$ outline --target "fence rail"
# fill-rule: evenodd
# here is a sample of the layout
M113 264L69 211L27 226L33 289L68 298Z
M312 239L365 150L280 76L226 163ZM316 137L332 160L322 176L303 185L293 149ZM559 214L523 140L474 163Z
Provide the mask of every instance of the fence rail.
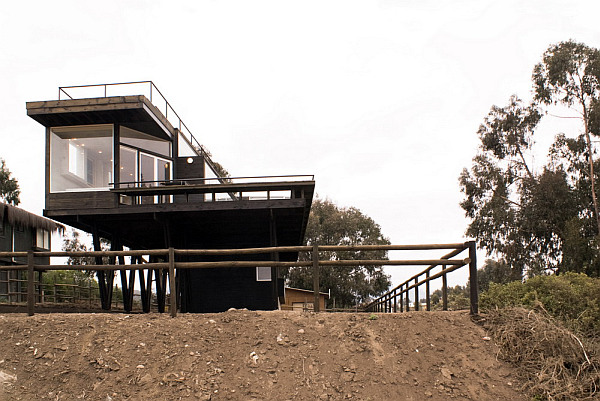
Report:
M34 273L52 270L122 271L154 270L159 277L168 277L170 312L173 317L177 315L176 300L175 269L250 267L312 267L313 277L314 305L315 312L319 312L320 269L344 266L375 265L380 266L427 266L426 268L403 283L389 291L364 307L363 311L380 312L409 311L409 291L413 290L415 295L415 309L419 310L419 286L426 285L426 309L430 311L430 281L442 278L443 304L447 310L447 274L469 265L470 309L472 314L478 314L478 299L476 253L475 242L471 242L447 244L388 245L334 246L326 245L269 247L236 249L165 249L110 251L38 252L34 251L22 252L0 252L0 257L17 258L27 258L27 264L4 266L0 266L0 270L20 270L27 271L27 309L29 316L34 314L36 298ZM406 251L445 250L453 250L439 259L347 260L320 260L319 256L320 252L374 251ZM40 265L34 263L34 257L92 257L99 261L108 256L109 263L88 265ZM275 261L203 261L189 262L177 261L177 256L236 256L257 254L275 256ZM294 262L279 262L277 255L283 252L312 252L312 260L302 260ZM148 255L154 258L154 262L136 264L134 260L139 260ZM455 258L467 249L469 257ZM131 257L131 264L125 264L125 257ZM440 272L433 271L441 266ZM166 281L162 290L166 289Z

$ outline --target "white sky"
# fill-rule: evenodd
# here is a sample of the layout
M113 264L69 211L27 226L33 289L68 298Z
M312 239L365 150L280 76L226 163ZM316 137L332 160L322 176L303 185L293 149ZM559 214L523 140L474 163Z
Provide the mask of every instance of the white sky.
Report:
M477 146L476 130L493 104L505 105L511 93L529 99L531 70L549 44L572 39L600 48L600 1L488 0L274 1L139 1L10 1L4 2L0 15L0 154L22 187L22 208L41 214L44 202L44 128L26 116L25 101L57 99L57 86L145 80L153 80L198 139L233 176L315 174L318 194L344 206L355 206L380 224L385 235L395 244L462 242L468 222L460 208L458 177L463 167L469 166ZM552 121L544 123L546 135L538 141L549 142L559 130ZM408 276L394 268L393 281ZM465 282L460 276L453 284ZM537 157L543 165L543 152Z

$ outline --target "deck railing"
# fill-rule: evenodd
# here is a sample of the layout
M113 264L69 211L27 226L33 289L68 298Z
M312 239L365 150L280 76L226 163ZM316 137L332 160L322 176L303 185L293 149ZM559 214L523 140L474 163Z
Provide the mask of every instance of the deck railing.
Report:
M165 280L164 295L166 292L167 276L168 281L170 305L176 305L175 269L279 267L312 267L313 276L314 308L315 312L319 312L320 270L340 266L428 266L427 268L404 283L380 297L361 309L365 311L386 312L398 312L397 308L391 308L392 301L403 295L408 299L408 290L415 289L416 301L418 305L418 286L425 284L429 295L429 281L439 278L443 279L444 293L447 285L446 275L464 266L469 266L469 273L471 313L478 314L477 272L474 242L449 244L330 246L325 245L268 247L260 248L226 249L163 249L112 251L0 252L0 257L27 257L27 263L22 265L0 266L0 270L27 270L27 310L29 315L33 315L36 301L35 280L35 272L55 270L121 271L152 270L160 272L159 277ZM438 259L352 260L320 260L320 252L393 251L429 251L451 249L453 251ZM39 265L34 262L36 257L47 257L56 258L75 257L86 258L93 257L98 260L108 256L109 264L66 265L62 264ZM178 256L223 256L255 255L258 254L274 256L275 261L270 260L260 261L251 260L221 261L201 261L191 262L177 261ZM279 262L278 253L311 252L311 260L300 260L293 262ZM124 264L125 257L131 257L132 261L145 256L151 257L154 262L139 264ZM465 258L454 258L466 249L470 255ZM431 271L438 266L443 267L440 272L430 275ZM171 316L177 316L177 307L170 307ZM424 280L419 281L419 276L427 276Z

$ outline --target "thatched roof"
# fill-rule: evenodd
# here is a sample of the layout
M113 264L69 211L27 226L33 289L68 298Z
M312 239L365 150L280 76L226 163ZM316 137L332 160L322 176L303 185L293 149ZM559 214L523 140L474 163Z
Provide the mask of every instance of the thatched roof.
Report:
M20 225L29 228L41 228L52 232L57 231L61 232L65 230L64 226L54 221L26 211L20 208L0 202L0 221L7 221L12 226Z

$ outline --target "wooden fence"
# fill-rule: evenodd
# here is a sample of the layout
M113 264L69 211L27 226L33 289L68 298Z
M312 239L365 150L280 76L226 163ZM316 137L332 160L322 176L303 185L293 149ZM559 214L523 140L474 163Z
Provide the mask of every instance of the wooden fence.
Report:
M146 250L108 251L71 251L51 252L47 251L9 252L0 252L0 257L17 258L27 257L27 264L4 266L0 266L0 270L27 270L27 311L30 316L34 314L37 295L35 288L35 272L55 270L121 271L152 270L159 273L156 277L168 277L169 295L169 305L176 305L175 269L223 268L240 267L312 267L313 273L314 306L315 312L319 312L320 269L338 266L359 266L366 265L389 266L428 266L425 270L366 306L363 310L382 312L398 311L396 300L414 288L418 305L418 287L424 283L427 288L427 299L429 299L429 282L437 278L442 278L444 294L447 288L446 275L466 265L470 266L469 271L471 313L478 314L477 272L474 242L448 244L398 245L329 246L325 245L252 248L236 249L189 249L185 250L173 248ZM452 251L439 259L375 260L320 260L319 252L393 251L427 251L451 249ZM271 261L230 261L184 262L177 261L177 256L233 256L257 254L276 255L282 252L311 252L312 260L291 262ZM61 264L37 265L33 262L35 257L79 257L83 258L92 257L99 261L108 256L110 262L106 264L68 265ZM123 264L124 257L129 257L133 260L141 260L144 255L160 261L140 264ZM453 258L468 248L469 256L463 259ZM432 275L428 274L437 266L444 267L441 272ZM169 307L171 316L177 316L177 307ZM418 280L421 275L427 276L424 280ZM122 264L115 264L120 260Z

